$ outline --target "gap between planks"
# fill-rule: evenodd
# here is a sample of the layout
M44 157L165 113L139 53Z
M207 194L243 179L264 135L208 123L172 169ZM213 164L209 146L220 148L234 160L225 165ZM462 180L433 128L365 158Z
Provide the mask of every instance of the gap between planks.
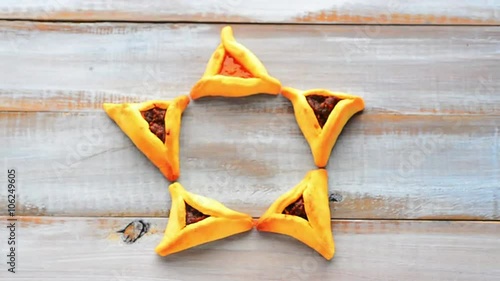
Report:
M132 214L115 216L111 215L99 215L91 216L87 215L81 216L69 215L67 216L59 214L55 215L46 215L42 214L38 215L34 214L23 215L12 217L4 215L0 216L0 221L3 220L7 221L14 219L18 221L29 222L57 221L68 220L105 220L122 219L126 220L149 219L169 219L169 214L155 216L149 215L136 215ZM462 217L444 216L439 218L402 218L398 219L390 218L372 218L368 217L364 218L348 218L336 217L330 219L332 223L339 222L383 222L387 223L406 222L446 222L469 223L500 223L500 219L483 219L479 218L477 219ZM252 216L253 220L258 220L260 216Z
M489 2L481 1L424 0L409 4L405 1L394 1L374 0L369 3L361 1L314 1L300 0L292 1L284 0L268 1L262 0L252 1L230 0L209 0L201 2L187 1L171 1L152 0L147 3L130 0L114 0L86 1L82 3L78 1L48 1L42 2L34 0L19 1L13 0L5 0L0 3L0 18L13 19L89 21L100 21L104 20L148 22L220 22L259 23L308 24L310 23L327 24L430 24L441 25L445 24L456 25L498 25L500 21L497 12L500 8L499 4L493 1Z
M118 217L110 216L17 216L13 217L7 216L0 216L0 220L5 222L14 219L18 222L37 224L42 224L63 223L67 221L107 221L111 222L116 221L130 221L142 219L149 219L155 222L168 221L168 217L129 216ZM410 224L438 224L446 222L460 224L481 225L488 224L492 224L500 227L500 220L470 220L464 219L458 220L436 219L390 219L360 218L350 219L352 218L333 218L331 220L332 224L338 223L342 224L359 223L374 223L398 225L399 223ZM253 217L254 221L260 217Z
M257 22L218 21L203 22L197 21L160 21L162 20L154 21L114 20L75 20L53 19L44 19L6 18L0 18L0 21L11 22L44 23L52 23L57 24L57 23L80 24L103 24L107 23L114 24L112 23L121 24L148 24L152 25L173 24L203 24L226 25L249 25L282 26L329 26L327 25L336 26L365 26L378 25L386 27L406 26L411 27L423 27L427 26L432 27L436 27L440 26L445 27L491 27L500 26L500 23L496 24L446 24L432 23L428 24L420 23L398 23L382 24L376 23L372 24L368 23L327 23L307 22L301 23L293 22L289 23Z

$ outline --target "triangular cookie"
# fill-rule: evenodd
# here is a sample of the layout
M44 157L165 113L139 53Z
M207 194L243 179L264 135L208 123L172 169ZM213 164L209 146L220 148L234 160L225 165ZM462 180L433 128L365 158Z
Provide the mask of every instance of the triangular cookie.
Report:
M322 89L314 89L306 91L302 91L287 87L282 88L282 94L292 102L297 122L304 136L309 144L316 165L321 168L327 165L331 152L341 131L349 119L356 113L364 109L364 100L360 97L342 93L332 92Z
M330 212L328 194L327 172L323 169L310 171L302 181L294 188L281 196L275 201L258 221L256 226L259 231L273 232L291 236L301 241L321 254L325 259L330 260L334 254L334 243L331 228Z
M224 238L232 235L250 230L253 226L253 219L248 215L231 210L215 200L188 192L178 183L170 184L169 190L171 195L172 202L168 224L166 228L164 237L155 250L159 255L164 256L174 253L202 244Z
M103 107L109 116L115 121L125 134L129 137L139 150L145 154L149 160L151 160L170 181L175 181L179 176L179 139L181 123L181 116L190 101L188 96L180 96L171 101L156 100L139 103L128 103L118 104L104 103Z
M190 94L192 99L196 99L207 96L240 97L262 93L278 95L282 86L276 78L269 76L266 69L259 59L247 48L235 41L231 26L225 26L221 32L221 43L214 52L209 61L203 76L193 87Z

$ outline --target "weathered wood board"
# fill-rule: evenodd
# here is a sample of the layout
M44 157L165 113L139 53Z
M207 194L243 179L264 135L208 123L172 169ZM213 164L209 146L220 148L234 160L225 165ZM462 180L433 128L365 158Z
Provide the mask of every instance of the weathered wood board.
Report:
M288 85L304 88L322 87L359 94L366 100L367 107L364 113L353 119L340 139L329 166L331 191L339 192L345 199L334 205L334 218L374 218L499 219L500 171L498 125L500 78L500 58L495 55L498 50L500 27L378 27L370 34L355 26L263 26L239 25L234 28L238 38L261 57L272 73ZM217 44L220 25L89 24L4 22L0 34L8 43L0 46L1 73L0 100L4 111L63 111L59 113L4 113L0 115L4 139L1 155L6 155L5 165L13 165L23 169L26 189L20 188L23 215L103 216L166 215L169 208L168 184L101 110L102 102L142 101L153 98L170 98L188 91L201 74L207 59ZM260 96L242 99L206 99L192 103L185 114L181 141L182 183L191 190L217 198L230 206L259 216L276 197L296 184L307 171L314 168L308 148L295 123L290 103L282 97ZM354 52L346 46L358 47ZM305 46L299 42L313 42Z
M353 118L339 139L328 166L330 191L337 192L345 198L342 202L332 204L334 218L375 218L398 219L424 218L479 219L499 219L500 173L498 125L500 116L387 115L368 111ZM20 181L19 188L20 215L93 216L165 216L171 205L167 189L168 182L119 129L102 111L94 112L20 112L0 113L1 142L0 153L4 158L5 171L10 167L17 167ZM188 190L215 198L232 207L258 217L280 195L297 184L308 170L315 168L309 149L296 124L289 101L282 97L259 96L242 99L216 99L205 102L194 102L184 115L181 136L181 182Z
M497 50L500 45L500 27L478 27L340 26L236 25L235 37L259 56L272 75L280 79L284 85L302 89L325 88L357 94L365 99L368 110L392 114L474 115L479 114L496 115L500 114L500 57ZM120 23L80 24L57 23L2 22L0 28L0 76L0 109L15 111L44 111L101 110L102 102L142 101L153 98L169 98L189 92L193 84L201 77L208 59L218 43L221 25L126 24ZM267 105L246 105L254 107Z
M498 280L500 273L500 134L500 2L483 0L365 1L270 1L214 0L201 1L157 0L146 1L122 0L5 0L0 3L0 151L3 171L16 168L17 274L6 275L5 263L0 269L0 279L15 280L367 280ZM331 262L324 261L317 253L290 237L253 231L162 258L153 251L163 234L170 208L169 183L101 110L102 102L132 102L153 99L169 99L188 92L201 75L208 59L218 43L222 23L233 24L236 39L252 50L284 85L303 89L323 88L360 95L365 99L367 109L349 122L337 143L329 163L329 191L342 201L330 204L337 254ZM278 196L295 186L314 165L308 147L295 122L291 105L284 97L259 96L237 99L211 98L192 102L182 118L180 182L190 191L217 199L231 208L259 217ZM150 232L133 244L125 244L117 232L138 217L152 224ZM7 217L0 217L0 237L8 237ZM0 205L7 206L5 189L0 192ZM7 215L7 208L0 208L0 215Z
M489 24L497 26L500 22L500 5L499 1L477 0L427 0L421 1L387 0L373 0L369 1L351 0L334 1L324 0L317 1L297 0L276 0L272 1L256 0L251 1L235 0L206 0L202 1L184 0L50 0L43 1L30 0L2 0L0 4L0 18L5 19L56 20L83 21L161 21L176 22L180 21L201 22L311 23L334 24L417 24L482 25Z
M153 250L161 239L167 219L145 219L152 224L151 232L132 244L125 244L116 232L129 223L133 218L68 218L24 217L18 223L18 233L21 240L17 249L19 273L9 275L9 280L90 280L122 281L129 280L256 280L356 280L440 280L444 281L497 280L500 275L498 260L500 253L500 222L390 221L333 221L332 226L336 247L336 255L332 261L326 261L311 249L292 238L280 235L253 231L201 246L164 258L157 256ZM6 238L6 225L4 217L0 221L0 236Z

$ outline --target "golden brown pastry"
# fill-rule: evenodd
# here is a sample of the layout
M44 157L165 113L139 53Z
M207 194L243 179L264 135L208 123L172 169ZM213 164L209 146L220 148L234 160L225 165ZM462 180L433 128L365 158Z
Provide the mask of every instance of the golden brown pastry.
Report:
M258 221L256 226L259 231L273 232L291 236L301 241L321 254L325 259L330 260L333 256L335 251L333 237L331 229L330 212L328 194L327 172L323 169L310 171L302 181L294 188L281 196L275 201Z
M331 152L341 131L349 119L356 113L364 109L364 102L362 98L357 96L342 93L332 92L322 89L314 89L306 91L302 91L287 87L282 88L282 94L292 102L295 114L296 120L311 149L315 164L321 168L327 165Z
M103 107L109 116L115 121L125 134L129 137L139 150L145 154L160 170L165 177L171 181L175 181L179 176L179 139L181 123L181 115L189 103L189 97L184 95L178 97L171 101L156 100L139 103L130 103L118 104L104 103Z
M281 85L277 79L270 76L262 63L252 52L234 40L232 28L226 25L221 32L221 43L214 52L209 61L203 76L193 87L190 94L192 99L196 99L207 96L242 97L262 93L277 95L280 91Z
M198 245L217 240L252 229L253 225L252 217L248 215L231 210L215 200L188 192L178 183L174 183L169 186L172 202L168 224L166 228L164 237L155 250L159 255L164 256L184 250Z

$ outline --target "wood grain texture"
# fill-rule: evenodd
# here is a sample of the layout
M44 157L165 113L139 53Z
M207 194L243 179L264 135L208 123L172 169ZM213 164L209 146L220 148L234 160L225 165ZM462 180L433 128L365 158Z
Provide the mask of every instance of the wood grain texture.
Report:
M0 2L0 147L3 170L16 168L17 206L17 274L8 276L13 280L291 280L498 280L500 245L500 215L500 2L487 0L361 1L332 1L146 0L5 0ZM153 250L163 235L170 206L167 181L101 110L101 103L168 99L187 93L202 74L208 58L219 42L220 23L235 22L235 38L255 52L282 85L306 89L319 87L361 95L368 107L349 122L333 151L328 169L330 190L341 201L330 205L337 254L332 262L325 262L317 253L289 237L253 231L160 259ZM181 135L181 182L189 191L214 198L234 209L259 217L276 198L297 184L308 170L315 168L308 147L294 120L291 104L282 97L257 96L239 99L214 98L192 102L184 116ZM152 225L150 232L133 244L125 244L117 232L139 216ZM0 237L8 237L6 210L0 210ZM5 190L0 192L0 205L7 206Z
M328 167L330 190L340 193L344 198L342 202L332 204L334 218L437 219L500 219L500 165L499 116L474 116L392 115L367 111L353 118L348 124L336 145ZM103 112L5 112L0 114L0 153L4 158L4 171L12 167L17 169L19 181L19 215L90 216L166 216L170 207L170 199L167 189L168 183L154 166L135 148L131 142ZM184 114L181 133L181 176L179 180L189 191L212 197L237 210L259 217L277 197L297 184L309 169L315 169L310 151L295 122L290 103L283 97L254 96L240 99L215 99L193 102Z
M97 280L116 281L139 280L256 280L355 280L465 280L497 280L500 274L497 259L500 254L500 222L362 221L332 221L332 227L336 245L336 255L331 262L326 261L308 247L289 237L253 231L201 246L164 258L157 256L153 249L161 239L167 219L147 219L152 225L152 231L133 244L124 244L116 232L133 219L121 218L65 218L27 217L18 222L19 244L17 250L18 264L17 273L11 275L9 280L52 280L56 279L73 280ZM7 237L5 219L0 219L0 236Z
M302 89L319 88L348 92L363 96L370 111L398 114L474 115L480 114L498 115L500 111L500 57L498 53L500 42L500 27L433 27L377 26L373 27L347 26L293 26L239 25L234 27L236 38L257 54L273 76L279 78L284 85ZM202 74L208 59L218 43L221 25L133 24L114 23L88 24L4 22L0 25L0 58L0 110L19 111L73 111L100 110L103 102L143 101L154 98L170 98L187 93Z
M185 21L194 22L291 23L354 24L464 24L468 25L481 24L499 25L500 21L500 5L499 1L477 0L436 0L414 1L394 0L390 1L380 0L365 1L357 0L328 1L284 0L267 1L261 0L252 1L234 0L207 0L203 1L165 0L49 0L45 1L27 0L2 0L0 4L0 18L5 19L92 21L143 21L172 22Z

